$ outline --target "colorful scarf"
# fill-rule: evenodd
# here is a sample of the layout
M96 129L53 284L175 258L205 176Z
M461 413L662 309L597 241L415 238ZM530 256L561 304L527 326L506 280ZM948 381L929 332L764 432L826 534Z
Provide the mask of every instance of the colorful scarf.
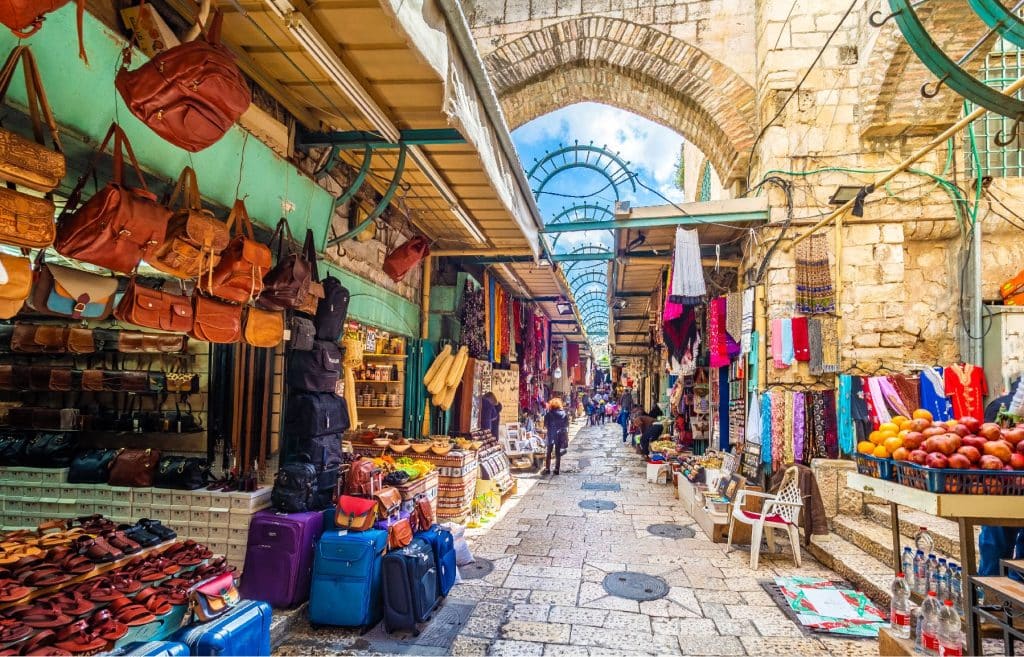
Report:
M795 358L792 327L792 320L789 318L783 318L781 321L782 359L784 366L788 368L793 363Z
M742 294L741 345L742 353L751 353L751 335L753 331L754 315L755 288L751 287L744 290Z
M728 366L730 362L725 330L726 297L717 297L708 304L708 344L710 355L710 366L716 368Z
M753 392L757 390L759 373L758 375L759 361L758 352L759 348L760 334L755 331L750 334L750 348L749 352L751 356L748 360L748 391Z
M839 360L838 356L839 348L839 341L836 318L828 316L820 318L821 334L822 370L825 373L835 373L839 371Z
M839 458L838 435L836 408L836 395L835 390L825 390L820 393L823 400L824 414L824 425L825 431L824 436L825 452L826 458L834 459Z
M885 397L882 390L881 383L885 377L870 377L868 380L868 385L870 396L870 406L880 423L886 423L891 421L891 416L885 402Z
M793 406L793 425L794 429L793 442L793 453L797 459L802 459L804 452L806 409L806 398L805 394L801 392L794 393Z
M783 348L782 323L782 319L773 319L771 325L771 341L773 362L775 369L784 369L788 366L783 362Z
M794 412L794 394L791 392L784 392L784 415L783 419L784 427L782 449L783 447L783 463L790 463L794 461L794 435L795 431Z
M832 274L829 262L828 236L818 232L797 245L795 252L796 272L796 305L798 312L806 314L818 314L834 312L835 300L833 294Z
M824 373L824 357L822 347L822 334L821 321L816 318L808 318L807 324L808 332L809 368L811 374L817 376Z
M904 401L898 393L892 381L891 377L877 377L882 394L889 407L905 418L911 417L912 413L912 409L908 408Z
M735 292L726 294L726 331L735 341L740 342L742 335L742 317L743 313L742 302L743 293Z
M814 429L813 433L812 450L806 457L806 462L810 462L811 458L823 458L827 456L826 441L826 406L824 397L821 392L816 392L812 394L812 413Z
M772 441L772 466L773 470L777 469L783 462L786 420L784 395L780 392L773 392L771 403L771 421L772 429L771 433Z
M770 393L766 392L759 395L761 426L760 438L761 442L761 461L766 465L770 465L772 461L772 443L773 439L772 406Z
M840 455L852 454L854 450L853 417L853 397L852 376L843 374L839 376L838 387L838 444Z
M792 320L792 337L795 359L801 362L808 362L810 359L810 352L808 344L808 321L806 317L794 317Z

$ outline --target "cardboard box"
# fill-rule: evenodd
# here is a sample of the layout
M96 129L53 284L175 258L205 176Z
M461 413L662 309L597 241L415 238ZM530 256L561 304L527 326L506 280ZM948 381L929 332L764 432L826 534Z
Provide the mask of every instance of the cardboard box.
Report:
M136 41L140 50L151 58L160 53L174 46L179 45L180 41L150 4L143 4L139 6L128 7L121 10L122 19L136 37Z

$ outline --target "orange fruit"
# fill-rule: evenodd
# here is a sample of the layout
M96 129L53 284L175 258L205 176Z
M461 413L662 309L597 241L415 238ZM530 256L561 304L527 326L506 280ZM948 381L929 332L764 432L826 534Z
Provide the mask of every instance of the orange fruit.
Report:
M900 415L896 416L892 417L891 422L892 423L898 426L910 419Z
M884 437L880 431L874 431L869 434L868 440L872 443L875 444L881 444L884 439Z
M909 451L904 447L900 447L892 453L892 459L899 461L904 461L908 459L909 455Z
M905 420L899 424L901 432L911 430L913 425L913 420Z
M888 450L883 445L879 445L874 448L872 455L879 458L888 458L890 455Z
M904 437L912 431L909 429L903 429L896 435L900 438Z
M929 410L923 409L916 409L912 415L914 419L922 419L930 421L933 421L933 416Z
M866 454L868 455L872 454L875 448L874 443L867 441L860 441L857 446L857 451L862 454Z
M884 448L891 454L893 453L902 446L903 442L902 438L897 436L895 437L887 438L883 443Z
M894 436L901 428L896 424L892 422L886 422L888 423L883 423L879 426L878 431L883 432L890 431Z

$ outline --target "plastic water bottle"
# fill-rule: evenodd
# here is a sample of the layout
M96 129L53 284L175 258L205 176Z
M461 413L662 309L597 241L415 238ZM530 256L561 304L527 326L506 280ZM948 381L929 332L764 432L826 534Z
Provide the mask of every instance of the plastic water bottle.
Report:
M891 589L890 627L894 635L900 638L909 638L911 633L910 620L911 607L910 596L910 590L903 573L899 573L894 580Z
M938 634L938 656L943 657L963 657L963 641L960 618L956 612L952 600L947 600L939 613Z
M962 568L954 562L951 566L950 587L950 596L954 605L954 609L961 618L964 612L963 601L963 579Z
M913 589L915 572L914 555L912 548L908 547L904 547L901 558L901 569L905 577L908 588Z
M922 647L925 654L934 655L938 653L938 646L939 616L940 606L934 591L929 591L921 607L921 613L922 617L920 634Z
M950 572L945 558L938 558L938 566L935 574L936 582L936 591L938 599L943 602L947 600L951 599L949 582Z
M935 554L929 554L926 566L926 574L927 590L929 593L934 592L938 595L937 583L938 562Z
M913 585L913 592L924 597L927 592L927 573L926 566L927 562L924 551L919 548L915 554L913 563L914 565L913 570L914 574Z
M934 548L934 539L926 527L920 527L914 538L916 549L928 554L932 552Z

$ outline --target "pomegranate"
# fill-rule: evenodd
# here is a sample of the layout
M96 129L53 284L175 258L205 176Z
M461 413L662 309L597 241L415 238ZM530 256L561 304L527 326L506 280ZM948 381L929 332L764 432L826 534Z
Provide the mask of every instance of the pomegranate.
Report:
M1001 470L1004 464L1002 460L995 456L986 454L981 457L979 463L980 468L984 470Z
M958 453L948 457L948 464L950 468L957 469L966 469L970 467L971 463L967 457Z
M923 443L925 439L924 435L918 431L912 431L903 436L903 446L910 450L918 449Z
M957 453L967 458L970 464L976 463L981 459L981 454L978 448L968 445L962 445L957 451Z
M1002 431L1002 438L1015 446L1024 440L1024 429L1016 428Z
M962 437L966 437L971 433L967 426L961 423L957 423L952 427L952 432L956 433Z
M946 456L940 453L929 453L924 464L928 467L938 469L943 469L948 467L948 460Z
M970 433L977 434L981 424L979 420L973 417L969 416L964 416L966 417L960 418L959 422L967 427Z
M980 436L984 437L989 440L997 440L1001 437L1002 429L998 424L992 423L983 423L976 433Z
M1012 468L1016 470L1024 470L1024 454L1018 453L1016 452L1011 455L1009 464Z
M924 465L929 455L926 451L919 449L917 450L912 450L909 455L908 460L912 462L920 465Z
M963 444L974 447L979 450L983 450L984 446L988 441L980 436L972 435L968 435L962 439Z
M984 454L996 457L1000 459L1002 463L1008 463L1013 449L1011 445L1007 442L1002 440L994 440L986 443L983 449Z

